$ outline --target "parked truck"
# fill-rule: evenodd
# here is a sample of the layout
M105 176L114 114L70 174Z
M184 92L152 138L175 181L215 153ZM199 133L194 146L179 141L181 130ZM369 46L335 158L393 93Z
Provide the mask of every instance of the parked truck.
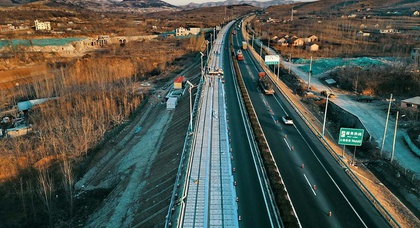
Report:
M274 94L275 92L273 88L273 85L271 81L268 77L265 72L261 72L258 74L259 80L258 78L258 83L262 91L266 94Z
M244 58L243 54L241 50L238 50L237 53L237 59L238 61L242 61Z
M245 50L247 49L247 43L248 42L244 41L242 43L242 49Z

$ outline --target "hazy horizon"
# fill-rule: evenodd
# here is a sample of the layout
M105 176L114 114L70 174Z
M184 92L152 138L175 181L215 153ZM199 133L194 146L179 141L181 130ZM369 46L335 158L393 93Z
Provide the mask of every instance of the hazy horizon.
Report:
M177 6L186 5L192 2L195 3L200 3L198 4L209 2L223 2L226 0L163 0L163 1ZM257 1L261 1L261 2L265 1L269 1L267 0L255 0Z

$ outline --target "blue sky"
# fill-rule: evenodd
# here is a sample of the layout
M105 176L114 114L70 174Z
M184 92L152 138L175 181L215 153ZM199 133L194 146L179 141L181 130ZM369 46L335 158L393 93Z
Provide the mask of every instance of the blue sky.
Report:
M221 2L225 0L162 0L173 5L177 5L177 6L181 5L185 5L192 2L197 3L214 2ZM262 0L256 0L259 1L264 1Z

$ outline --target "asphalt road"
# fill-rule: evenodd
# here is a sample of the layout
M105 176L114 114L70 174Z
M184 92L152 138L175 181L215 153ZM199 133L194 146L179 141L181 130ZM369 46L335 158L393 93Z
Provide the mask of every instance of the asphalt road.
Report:
M224 73L227 108L227 112L229 116L230 139L231 139L232 152L234 159L231 166L236 168L234 175L235 180L237 183L236 188L236 192L239 200L238 205L238 213L241 217L240 226L245 228L264 227L271 227L271 225L261 188L258 181L257 171L255 167L248 138L246 132L245 126L241 117L238 99L234 87L234 82L231 70L232 65L228 49L222 52L224 61L223 65ZM226 39L225 44L230 43Z
M262 127L292 201L302 227L389 227L389 225L354 183L347 175L344 170L332 157L284 98L277 89L275 95L263 95L258 89L256 83L258 72L262 70L253 61L249 51L244 51L245 60L239 63L242 74L250 96ZM281 121L281 116L288 114L294 119L295 125L284 125ZM237 34L234 39L235 51L239 48L242 41ZM330 210L332 214L329 216Z

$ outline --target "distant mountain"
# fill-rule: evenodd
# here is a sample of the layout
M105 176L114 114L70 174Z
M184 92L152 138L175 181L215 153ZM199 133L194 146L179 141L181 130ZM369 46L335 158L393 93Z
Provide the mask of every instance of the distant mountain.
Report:
M248 0L227 0L223 2L210 2L198 4L196 3L190 3L184 6L181 6L182 9L191 9L205 7L223 6L232 5L237 5L246 4L251 5L255 7L266 8L273 5L274 5L290 4L294 2L291 0L276 0L266 1L260 2L262 1Z
M11 6L16 5L29 3L38 1L40 0L0 0L0 6Z
M178 7L175 6L163 1L159 0L0 0L0 6L13 6L36 2L42 3L46 5L62 5L87 9L94 11L123 12L153 12L165 10L178 10Z
M89 9L95 11L101 11L124 12L147 12L167 10L175 10L178 8L175 6L160 0L50 0L51 2L58 3L71 6L77 6L83 8Z

